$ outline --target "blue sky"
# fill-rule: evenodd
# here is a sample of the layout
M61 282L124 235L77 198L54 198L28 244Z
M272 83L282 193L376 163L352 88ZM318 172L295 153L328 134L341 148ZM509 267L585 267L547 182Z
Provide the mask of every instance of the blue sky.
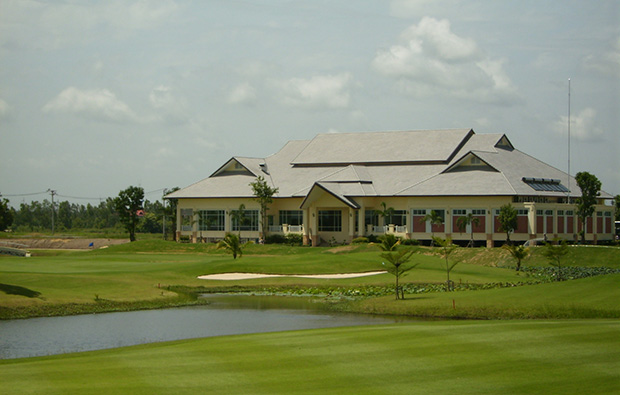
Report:
M264 157L277 151L289 140L308 139L320 133L461 128L472 128L478 133L506 133L517 148L560 169L567 171L568 81L571 77L571 174L585 170L597 175L607 193L620 194L620 1L612 1L346 1L234 1L58 1L4 0L0 6L0 192L15 205L24 200L50 198L46 195L12 196L55 189L62 200L95 203L131 185L143 186L151 201L161 196L161 188L184 187L206 177L232 156Z

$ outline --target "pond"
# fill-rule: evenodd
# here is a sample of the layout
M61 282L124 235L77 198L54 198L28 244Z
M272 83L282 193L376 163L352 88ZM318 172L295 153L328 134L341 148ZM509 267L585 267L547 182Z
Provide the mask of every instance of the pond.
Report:
M404 321L402 317L382 317L328 312L310 298L292 297L226 295L209 295L210 305L168 309L55 317L34 318L21 320L0 321L0 359L6 359L41 356L113 348L147 343L216 336L296 330L392 323Z

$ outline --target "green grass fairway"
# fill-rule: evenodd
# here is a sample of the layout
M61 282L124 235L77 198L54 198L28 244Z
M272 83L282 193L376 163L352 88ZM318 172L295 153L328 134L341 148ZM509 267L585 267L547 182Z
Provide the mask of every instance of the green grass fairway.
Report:
M573 320L569 321L483 321L425 322L380 326L343 328L223 337L155 344L61 356L0 361L0 380L3 394L162 394L166 393L253 394L325 393L342 394L466 394L470 393L509 394L553 393L566 394L612 394L620 392L620 320Z

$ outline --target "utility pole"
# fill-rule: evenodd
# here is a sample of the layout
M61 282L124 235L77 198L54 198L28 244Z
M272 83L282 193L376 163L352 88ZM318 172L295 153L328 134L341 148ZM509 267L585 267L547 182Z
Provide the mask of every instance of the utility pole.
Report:
M164 187L162 200L163 204L163 240L166 240L166 201L165 196L167 192L167 189L165 188Z
M54 197L57 193L56 190L47 189L47 193L48 191L51 195L52 214L52 218L51 216L52 222L52 235L53 235L55 230L54 223L55 206L54 201Z

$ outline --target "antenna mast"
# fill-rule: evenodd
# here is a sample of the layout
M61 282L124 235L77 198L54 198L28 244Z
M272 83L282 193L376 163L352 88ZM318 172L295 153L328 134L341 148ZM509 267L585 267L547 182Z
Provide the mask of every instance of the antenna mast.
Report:
M570 176L571 178L570 171L570 158L571 154L570 143L570 137L571 115L571 103L570 98L571 94L571 90L570 86L571 80L572 79L568 78L568 186L568 190L567 203L570 203Z

